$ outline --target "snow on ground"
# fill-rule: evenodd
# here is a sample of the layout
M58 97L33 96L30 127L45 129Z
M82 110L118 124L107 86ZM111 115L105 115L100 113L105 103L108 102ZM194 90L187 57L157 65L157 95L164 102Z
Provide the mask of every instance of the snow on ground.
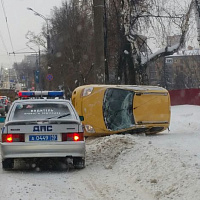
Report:
M87 200L143 200L166 200L170 199L179 200L200 200L200 144L200 106L195 106L186 105L182 106L174 106L170 109L172 110L170 131L165 131L159 134L151 136L145 136L144 134L136 135L114 135L96 138L89 138L86 140L87 148L87 165L85 169L81 170L67 170L59 169L36 170L26 169L23 165L18 167L12 171L4 171L0 168L0 199L27 200L65 199L74 200L82 199Z
M200 147L199 143L200 139L200 125L199 121L200 115L200 107L186 105L184 106L173 106L172 109L170 132L166 131L158 135L153 136L133 135L117 135L111 136L88 141L89 159L89 165L93 163L98 164L107 169L112 169L120 178L122 186L127 186L127 191L132 184L133 185L139 188L139 197L133 198L134 199L177 199L195 200L200 199L200 191L199 187L200 181L200 158L199 153ZM132 199L131 195L130 197L125 197L125 199Z

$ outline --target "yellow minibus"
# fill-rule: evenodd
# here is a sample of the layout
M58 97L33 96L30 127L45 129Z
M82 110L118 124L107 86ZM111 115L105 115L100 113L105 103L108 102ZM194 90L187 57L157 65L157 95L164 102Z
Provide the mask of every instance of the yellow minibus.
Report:
M97 136L114 134L119 133L139 133L154 134L162 131L168 128L170 123L170 97L168 91L162 87L154 86L132 85L83 85L75 89L72 94L72 103L79 115L81 119L84 126L84 130L85 136Z

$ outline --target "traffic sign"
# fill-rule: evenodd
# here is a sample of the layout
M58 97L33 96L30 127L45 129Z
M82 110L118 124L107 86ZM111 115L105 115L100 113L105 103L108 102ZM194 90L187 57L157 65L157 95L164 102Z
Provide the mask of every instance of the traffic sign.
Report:
M41 71L37 70L35 72L35 82L38 83L39 83L39 78L40 72Z
M52 81L53 79L53 75L51 74L47 74L46 78L48 81Z

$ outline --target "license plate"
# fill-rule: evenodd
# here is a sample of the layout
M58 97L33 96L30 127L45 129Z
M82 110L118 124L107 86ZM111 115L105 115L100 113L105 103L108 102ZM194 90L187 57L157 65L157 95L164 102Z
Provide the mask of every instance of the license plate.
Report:
M29 135L29 141L57 141L57 135Z

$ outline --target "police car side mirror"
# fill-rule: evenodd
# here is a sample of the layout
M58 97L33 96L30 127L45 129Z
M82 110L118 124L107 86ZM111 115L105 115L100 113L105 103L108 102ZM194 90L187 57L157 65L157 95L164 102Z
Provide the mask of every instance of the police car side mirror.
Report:
M80 120L83 121L84 121L84 116L79 116Z

